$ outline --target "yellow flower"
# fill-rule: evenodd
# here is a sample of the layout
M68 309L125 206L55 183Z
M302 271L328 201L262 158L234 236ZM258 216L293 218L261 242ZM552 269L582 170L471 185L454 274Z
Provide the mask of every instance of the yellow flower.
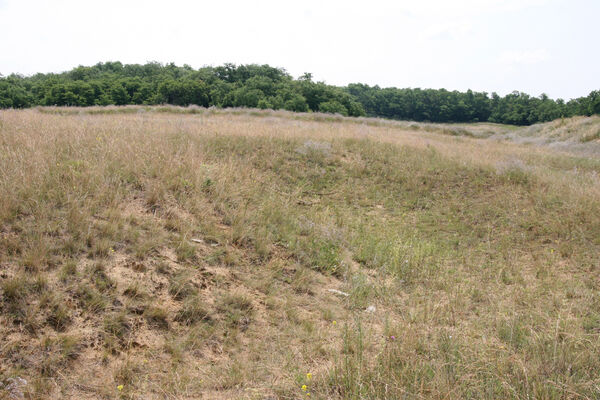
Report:
M312 372L311 374L310 372L306 374L307 380L311 380L312 378Z
M307 385L302 385L301 390L302 388L302 391L306 392L307 390Z
M334 325L338 324L337 323L335 320L331 323Z
M124 387L124 385L120 384L122 385L118 385L117 388L119 391L122 391Z
M307 391L306 396L310 396L310 392L309 394Z

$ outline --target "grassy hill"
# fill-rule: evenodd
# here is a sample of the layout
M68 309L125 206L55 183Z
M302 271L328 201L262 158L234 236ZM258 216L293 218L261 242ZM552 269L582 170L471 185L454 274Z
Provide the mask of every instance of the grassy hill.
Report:
M0 112L0 398L23 393L26 398L226 399L325 399L600 398L600 159L545 145L522 144L514 138L540 136L590 143L587 127L598 120L581 118L529 128L494 125L435 125L279 112L185 108L111 107L82 109L49 108ZM570 133L558 133L563 124L573 127Z

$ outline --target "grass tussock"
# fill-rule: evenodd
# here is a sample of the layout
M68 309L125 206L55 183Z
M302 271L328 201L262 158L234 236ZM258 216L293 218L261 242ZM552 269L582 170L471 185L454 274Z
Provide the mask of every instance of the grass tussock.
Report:
M599 270L600 238L600 163L597 158L552 147L491 140L513 134L569 139L594 146L596 120L559 121L527 132L490 124L443 126L267 111L111 107L81 110L64 108L2 112L0 121L0 336L7 339L0 348L0 383L19 376L30 382L23 392L34 398L68 397L139 398L308 398L359 399L437 398L537 398L552 399L599 398L600 355Z

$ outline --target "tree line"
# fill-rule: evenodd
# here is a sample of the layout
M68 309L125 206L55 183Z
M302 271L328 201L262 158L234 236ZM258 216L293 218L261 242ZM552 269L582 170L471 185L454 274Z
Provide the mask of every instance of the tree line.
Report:
M283 69L264 65L227 65L194 69L187 65L181 67L171 63L123 64L119 62L107 62L88 67L80 66L63 73L36 74L28 77L15 74L0 78L0 108L23 108L35 106L77 106L137 104L141 105L170 104L182 106L195 105L206 107L244 107L268 109L284 109L290 111L336 113L347 116L368 116L407 120L438 122L493 122L520 125L527 125L575 115L590 115L600 113L600 91L593 91L587 96L568 101L551 99L547 96L532 97L525 93L515 92L502 97L495 93L450 91L443 89L383 88L361 84L351 84L344 88L314 81L311 74L307 73L295 79Z

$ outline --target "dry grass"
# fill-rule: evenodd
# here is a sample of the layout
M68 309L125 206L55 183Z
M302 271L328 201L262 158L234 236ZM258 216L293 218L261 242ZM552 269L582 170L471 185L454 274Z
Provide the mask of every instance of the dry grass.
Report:
M580 156L600 159L600 116L595 115L590 117L576 117L565 119L560 119L546 123L542 123L493 135L493 139L506 140L510 140L514 142L538 146L547 146L555 150Z
M309 114L165 108L110 108L2 111L0 119L0 383L6 387L18 376L28 382L20 389L29 398L281 398L370 398L546 398L600 398L600 304L598 255L600 251L600 161L539 147L469 137L489 137L488 130L505 134L514 128L489 125L450 127Z

